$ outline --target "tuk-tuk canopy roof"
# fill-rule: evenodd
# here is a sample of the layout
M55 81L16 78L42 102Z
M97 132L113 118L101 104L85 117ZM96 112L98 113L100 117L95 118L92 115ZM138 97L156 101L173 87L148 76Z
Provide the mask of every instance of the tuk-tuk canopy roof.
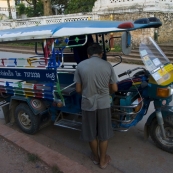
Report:
M145 22L145 21L140 19L141 21L138 20L134 22L120 21L80 21L61 23L56 24L44 25L36 26L19 28L3 30L0 30L0 42L20 41L29 40L35 40L53 38L54 38L77 35L84 35L97 33L101 33L118 32L127 31L145 28L152 28L161 26L162 24L159 19L153 21L153 20ZM131 23L131 26L127 25L127 23ZM149 18L144 18L147 19Z

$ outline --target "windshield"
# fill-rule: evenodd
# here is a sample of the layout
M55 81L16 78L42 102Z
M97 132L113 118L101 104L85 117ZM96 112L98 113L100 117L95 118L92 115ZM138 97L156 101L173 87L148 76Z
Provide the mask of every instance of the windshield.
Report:
M169 60L157 44L151 37L146 37L142 42L139 47L139 52L142 60L146 68L147 69L158 84L161 84L166 81L170 79L170 74L169 74L173 69L172 65L171 65Z
M154 73L158 68L162 68L165 65L170 62L169 60L157 44L151 37L147 37L149 38L145 38L142 42L139 47L140 57L141 55L142 60L145 65L147 69L150 73Z

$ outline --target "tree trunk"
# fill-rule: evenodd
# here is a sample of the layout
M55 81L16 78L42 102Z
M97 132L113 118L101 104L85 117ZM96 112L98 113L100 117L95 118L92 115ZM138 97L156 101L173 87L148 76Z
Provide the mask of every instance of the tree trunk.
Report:
M12 16L10 4L10 0L7 0L7 3L9 15L9 19L12 19Z
M36 13L36 9L37 1L36 0L32 0L32 2L34 10L34 17L38 16L37 15Z
M52 15L52 9L51 4L51 0L41 0L43 1L44 9L44 16L47 16Z

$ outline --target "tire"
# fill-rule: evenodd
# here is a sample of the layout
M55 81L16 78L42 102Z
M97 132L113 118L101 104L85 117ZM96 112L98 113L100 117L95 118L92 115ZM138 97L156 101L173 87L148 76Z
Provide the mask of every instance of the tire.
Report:
M25 103L21 103L16 107L15 114L15 119L20 129L24 132L28 134L33 134L37 132L39 128L40 123L39 118L39 116L34 115L32 111L29 106Z
M158 119L154 118L150 126L150 131L149 129L150 135L152 139L158 147L165 151L170 152L168 153L173 153L173 116L168 116L164 118L164 127L166 135L166 139L163 139L161 132L161 129L157 122L157 120Z

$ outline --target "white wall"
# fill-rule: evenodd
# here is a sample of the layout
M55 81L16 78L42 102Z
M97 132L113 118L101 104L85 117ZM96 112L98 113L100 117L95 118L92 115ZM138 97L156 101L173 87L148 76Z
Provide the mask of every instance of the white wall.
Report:
M119 10L117 9L121 9L122 11L123 7L125 11L129 11L128 6L132 12L134 10L136 9L143 8L143 11L157 11L168 12L172 12L173 10L173 0L97 0L94 5L93 10L93 12L99 12L103 13L107 11L113 10L118 12Z
M8 0L0 0L0 14L3 15L5 15L8 19L9 15L8 8L7 1ZM14 19L16 19L16 14L15 1L14 0L10 0L10 2L12 17Z

